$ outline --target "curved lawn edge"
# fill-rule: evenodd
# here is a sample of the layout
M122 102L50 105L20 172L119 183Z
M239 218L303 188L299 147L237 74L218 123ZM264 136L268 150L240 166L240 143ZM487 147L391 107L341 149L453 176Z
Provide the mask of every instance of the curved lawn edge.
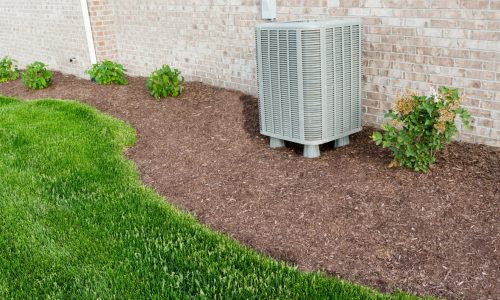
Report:
M122 156L123 150L134 143L136 138L134 129L123 121L108 116L89 106L75 101L46 99L27 102L0 96L0 228L4 229L0 238L0 298L52 297L60 298L172 298L245 299L257 298L308 299L418 299L402 291L389 295L346 281L316 273L305 273L258 253L219 233L215 232L200 224L190 215L175 208L162 197L142 184L133 163Z

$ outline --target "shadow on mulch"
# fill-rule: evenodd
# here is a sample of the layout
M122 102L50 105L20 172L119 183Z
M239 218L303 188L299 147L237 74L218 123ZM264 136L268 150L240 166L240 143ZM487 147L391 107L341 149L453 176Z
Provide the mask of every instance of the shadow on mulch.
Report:
M335 150L331 144L323 146L321 159L303 159L301 145L288 144L286 148L273 150L268 147L268 139L259 134L257 99L240 93L193 82L186 84L186 92L181 97L158 102L147 95L144 78L131 78L128 86L101 86L70 76L55 73L53 85L44 91L27 91L19 81L0 84L0 94L25 98L44 98L78 99L132 124L138 132L138 143L125 154L136 163L143 180L179 208L189 211L203 223L275 258L285 260L307 271L317 270L387 291L401 289L423 295L432 295L455 299L493 299L498 295L499 261L499 221L500 153L496 148L455 142L439 155L437 165L428 174L420 174L404 169L389 169L387 165L391 159L388 152L374 145L369 137L372 130L368 128L352 136L350 145Z
M259 134L259 119L258 102L253 96L243 94L239 98L243 106L243 112L244 120L243 127L248 134L253 136Z

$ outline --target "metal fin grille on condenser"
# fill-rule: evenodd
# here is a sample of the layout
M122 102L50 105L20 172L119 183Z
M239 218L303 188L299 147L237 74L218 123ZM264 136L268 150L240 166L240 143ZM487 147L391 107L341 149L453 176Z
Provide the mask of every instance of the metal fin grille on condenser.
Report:
M306 144L321 144L344 137L360 130L362 125L361 104L361 50L361 24L359 20L350 21L320 21L317 26L312 22L300 22L264 24L258 26L256 31L260 124L261 133L276 138Z

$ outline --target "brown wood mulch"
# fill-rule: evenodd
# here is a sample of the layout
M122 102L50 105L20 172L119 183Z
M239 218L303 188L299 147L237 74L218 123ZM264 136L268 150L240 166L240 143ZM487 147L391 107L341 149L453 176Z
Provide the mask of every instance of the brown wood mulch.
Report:
M0 84L0 94L25 98L44 98L78 99L132 124L137 130L139 139L136 145L125 154L136 163L144 182L166 197L174 205L195 215L200 222L272 257L286 261L306 271L316 270L386 291L401 289L423 295L431 295L454 299L493 299L499 295L500 153L498 148L455 142L439 155L437 164L428 174L420 174L404 169L391 169L387 167L391 159L388 152L374 145L369 138L371 128L352 136L350 146L336 149L327 144L322 147L321 159L302 158L302 147L289 144L286 149L273 150L268 147L268 140L259 134L257 99L243 94L194 82L186 84L185 95L159 102L147 95L144 78L131 78L128 86L102 86L71 76L55 73L53 85L44 91L27 91L19 81Z

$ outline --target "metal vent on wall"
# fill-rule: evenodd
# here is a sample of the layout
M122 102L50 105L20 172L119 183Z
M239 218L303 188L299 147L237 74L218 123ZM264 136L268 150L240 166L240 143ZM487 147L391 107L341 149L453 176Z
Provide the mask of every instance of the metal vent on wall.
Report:
M334 140L337 146L348 144L348 135L360 131L362 126L361 105L361 50L361 21L357 19L335 19L322 21L306 21L260 24L256 28L257 64L259 92L260 133L271 137L271 147L284 147L284 140L305 144L304 155L308 157L319 157L319 145Z

